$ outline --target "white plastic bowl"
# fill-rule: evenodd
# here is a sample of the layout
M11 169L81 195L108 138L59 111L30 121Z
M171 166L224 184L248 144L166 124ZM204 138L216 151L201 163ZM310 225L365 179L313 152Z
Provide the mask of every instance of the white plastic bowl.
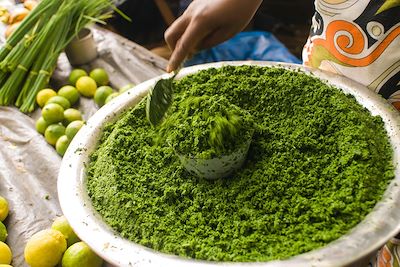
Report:
M164 254L134 243L121 237L103 222L101 217L93 208L87 193L85 183L85 166L89 160L89 156L95 149L104 125L108 122L115 121L121 114L137 104L160 77L145 82L136 86L100 109L78 133L72 142L63 159L58 180L58 191L60 204L64 214L79 237L107 261L118 266L138 266L142 267L153 266L181 267L202 266L258 266L262 267L277 266L342 266L354 263L366 257L375 251L390 238L400 231L400 169L398 164L400 156L400 122L399 113L385 100L369 89L349 79L333 74L308 69L299 65L262 62L248 61L244 62L224 62L201 65L182 69L177 78L191 74L203 69L228 65L236 65L280 66L289 69L300 70L320 78L350 94L354 95L358 102L368 109L374 115L381 115L394 150L395 178L388 187L383 198L368 216L349 233L324 247L282 261L260 262L249 263L213 262L186 259L176 256ZM170 76L163 74L163 79Z

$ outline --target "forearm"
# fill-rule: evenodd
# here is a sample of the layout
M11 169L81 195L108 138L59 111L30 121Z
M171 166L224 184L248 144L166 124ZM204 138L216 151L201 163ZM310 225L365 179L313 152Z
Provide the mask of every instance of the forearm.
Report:
M182 16L177 19L165 33L165 38L167 43L173 52L167 70L170 71L175 70L188 55L196 50L211 47L222 42L227 40L246 27L256 12L263 0L195 0L189 6Z

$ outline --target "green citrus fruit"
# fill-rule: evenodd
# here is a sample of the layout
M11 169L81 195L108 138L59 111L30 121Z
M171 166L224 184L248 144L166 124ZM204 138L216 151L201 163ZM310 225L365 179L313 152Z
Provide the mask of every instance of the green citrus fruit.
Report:
M0 196L0 221L4 221L7 216L8 216L9 210L9 206L7 201L4 197Z
M60 231L52 229L46 229L48 230L43 230L33 235L28 241L25 248L24 253L25 259L28 264L32 267L53 267L57 265L60 261L67 247L67 243L64 236Z
M66 128L65 133L70 140L72 140L76 134L81 128L84 124L84 123L85 122L77 120L79 121L74 121L69 124Z
M120 93L116 92L111 94L106 98L105 103L106 104L118 96L120 95L118 94Z
M79 242L72 245L66 250L62 259L62 267L77 267L75 266L84 267L102 267L103 260L93 252L87 244L83 242Z
M94 79L90 77L86 76L82 76L84 77L81 77L77 80L76 85L77 90L84 96L89 97L93 97L97 88L97 85Z
M42 110L42 116L47 123L50 124L59 122L63 120L64 118L64 108L60 105L55 103L51 103L45 105Z
M78 101L80 96L78 91L75 87L70 85L66 85L66 86L61 87L58 92L58 95L64 97L69 101L71 105L73 105Z
M0 241L0 264L10 264L12 260L12 254L11 250L8 245L3 242Z
M71 103L68 100L68 99L62 96L52 96L46 103L46 105L51 103L55 103L60 105L61 106L65 109L67 109L71 107Z
M83 76L88 76L87 72L85 70L81 69L76 69L72 70L69 76L69 81L71 85L75 86L78 79Z
M68 124L73 121L80 120L82 120L82 115L80 111L76 109L71 108L64 111L64 118Z
M102 68L96 68L91 71L89 75L90 75L91 78L93 78L98 86L103 86L108 84L109 82L109 77L106 71Z
M59 124L53 124L48 126L45 132L45 138L48 143L52 145L56 145L57 140L62 136L65 134L65 128L63 125Z
M66 239L67 243L67 247L68 247L75 243L80 241L79 237L77 236L73 230L64 215L60 217L56 218L51 227L51 228L59 231L63 234Z
M5 242L5 239L6 241L8 235L7 230L5 225L0 221L0 240L1 242Z
M40 107L43 107L50 98L57 95L57 93L52 89L46 88L48 89L43 89L39 91L36 97L36 101Z
M41 117L36 121L35 125L36 129L39 133L44 134L45 131L48 125L48 123L43 119L45 118Z
M96 104L100 107L104 105L105 103L106 98L113 93L113 89L109 86L102 86L98 87L94 96L94 100Z
M59 155L64 156L65 153L70 143L70 139L65 135L62 136L57 139L55 147L56 149L56 150Z
M123 92L127 91L133 87L134 87L134 84L130 83L120 88L119 91L120 94L125 93Z

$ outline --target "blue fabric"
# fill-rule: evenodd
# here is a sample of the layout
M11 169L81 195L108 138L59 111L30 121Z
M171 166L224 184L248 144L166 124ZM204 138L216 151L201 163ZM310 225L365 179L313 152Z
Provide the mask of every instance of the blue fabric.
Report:
M299 59L289 52L289 51L281 42L276 39L272 33L261 31L252 31L248 32L242 32L225 42L214 47L213 48L201 51L185 62L185 66L195 65L205 63L223 61L246 60L262 60L295 63L302 63Z

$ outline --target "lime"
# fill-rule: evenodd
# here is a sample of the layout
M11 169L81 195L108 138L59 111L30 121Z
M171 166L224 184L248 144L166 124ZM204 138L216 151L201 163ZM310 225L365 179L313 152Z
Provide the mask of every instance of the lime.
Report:
M35 126L37 131L42 134L44 134L45 131L48 125L48 124L44 119L43 117L40 117L36 122Z
M67 247L68 247L75 243L80 241L79 237L77 236L73 230L64 215L60 217L56 218L51 227L51 228L59 231L63 234L66 239L67 243Z
M84 124L84 122L82 121L72 121L66 128L65 133L70 140L72 140L76 134L81 128Z
M56 142L56 143L55 147L58 154L62 156L64 155L70 143L70 139L65 135L60 136Z
M46 105L51 103L55 103L60 105L61 106L65 109L66 109L70 108L71 104L68 100L68 99L62 96L52 96L46 103Z
M0 197L0 221L4 221L7 216L8 216L9 210L9 206L7 200L1 196Z
M78 101L80 96L78 91L75 87L70 85L66 85L66 86L61 87L58 92L58 95L63 97L67 99L70 103L72 105L73 105Z
M52 89L46 88L48 89L43 89L39 91L36 97L36 100L39 106L42 107L43 107L50 98L57 95L57 93Z
M72 245L66 250L62 259L62 267L77 267L75 266L84 267L98 267L102 266L103 260L93 252L87 244L83 242L79 242Z
M8 235L7 230L5 225L0 221L0 240L1 242L5 242L5 239L6 241Z
M119 97L119 93L117 92L111 94L106 98L105 103L106 104L112 100L113 99L117 97L118 95Z
M0 241L0 264L10 264L12 260L12 254L11 250L8 245L3 242Z
M93 69L90 73L90 77L93 78L98 86L103 86L108 84L109 82L109 77L106 71L102 68L95 68L97 69Z
M93 97L97 88L97 86L95 81L93 78L86 76L82 76L84 77L81 77L77 80L76 85L77 90L83 95L87 97Z
M71 85L75 86L78 79L83 76L88 76L87 72L85 70L81 69L76 69L72 70L69 76L69 81Z
M64 108L60 105L55 103L51 103L44 106L44 107L42 111L42 116L46 122L50 124L62 121L64 118Z
M133 85L135 84L130 83L124 86L119 89L119 93L121 94L130 89L135 86Z
M33 235L28 241L25 248L24 253L25 259L28 264L32 267L53 267L57 265L60 261L67 247L67 243L64 236L60 231L52 229L46 229L48 230L43 230Z
M63 125L59 124L53 124L48 126L45 132L45 138L48 143L52 145L55 145L58 139L65 134L65 128Z
M64 118L68 124L73 121L80 120L82 120L82 115L80 111L76 109L70 108L64 111Z
M102 86L98 87L94 96L94 100L96 104L100 107L104 105L105 103L106 98L113 93L113 89L109 86Z

